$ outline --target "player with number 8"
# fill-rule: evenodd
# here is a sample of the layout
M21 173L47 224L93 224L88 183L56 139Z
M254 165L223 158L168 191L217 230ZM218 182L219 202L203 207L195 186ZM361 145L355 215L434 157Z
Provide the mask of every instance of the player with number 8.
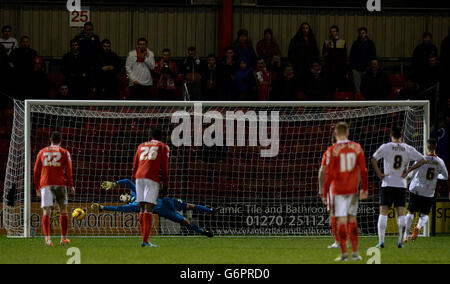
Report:
M163 192L167 191L168 181L168 168L169 148L165 143L161 142L163 136L162 131L158 129L154 129L151 133L152 140L139 145L134 158L133 171L133 176L136 182L136 201L140 205L139 221L142 238L142 247L156 247L148 241L151 231L153 220L153 207L159 203L157 201L160 189L160 179L163 184Z
M419 161L411 169L418 168L427 162L424 158L414 147L402 142L402 132L399 127L393 126L390 132L391 142L383 144L373 155L371 159L371 163L374 169L376 174L382 181L380 199L380 210L378 222L378 231L379 241L376 248L384 248L384 241L387 224L387 216L389 208L394 204L397 212L397 222L399 234L397 247L402 248L403 231L406 227L405 207L406 205L406 190L407 184L404 178L410 161ZM377 163L379 159L383 159L384 174L380 170Z

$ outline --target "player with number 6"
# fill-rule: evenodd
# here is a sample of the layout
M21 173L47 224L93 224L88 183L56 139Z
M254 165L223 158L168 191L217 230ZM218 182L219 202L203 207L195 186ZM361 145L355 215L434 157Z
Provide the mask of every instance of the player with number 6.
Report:
M139 145L134 158L133 171L133 176L136 182L136 201L140 205L139 221L142 238L142 247L157 247L149 242L153 219L153 207L159 203L157 201L160 189L160 180L162 181L163 187L163 192L167 191L168 183L168 174L169 148L165 143L161 142L163 136L162 131L158 129L154 129L151 133L152 140Z
M378 229L379 243L375 246L378 248L384 248L384 242L389 208L393 204L396 209L398 230L399 234L397 247L402 248L403 231L406 227L405 207L406 205L406 193L407 183L404 175L411 160L412 161L419 161L409 170L414 170L427 162L424 158L414 147L402 142L402 131L398 126L393 126L390 133L391 142L383 144L373 155L371 159L371 163L374 169L376 174L382 181L380 199L380 210L378 222ZM380 170L377 162L383 158L384 174Z

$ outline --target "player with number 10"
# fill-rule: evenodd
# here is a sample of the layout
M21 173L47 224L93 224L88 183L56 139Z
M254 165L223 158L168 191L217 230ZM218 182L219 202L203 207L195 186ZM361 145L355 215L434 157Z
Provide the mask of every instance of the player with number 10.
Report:
M168 174L169 148L165 143L161 142L162 136L162 132L158 129L154 129L151 134L152 141L142 143L137 149L134 159L133 170L133 176L136 182L136 201L140 205L139 221L142 238L142 247L156 247L148 241L151 231L153 220L153 207L159 203L157 201L160 189L160 179L163 184L163 191L167 191L168 181Z
M337 219L337 228L342 254L336 261L348 261L347 244L347 239L349 236L352 244L352 260L362 260L358 253L358 229L356 216L358 207L358 192L359 182L361 182L361 190L359 196L360 201L368 198L368 185L367 170L365 162L364 153L361 147L358 143L348 140L349 132L348 124L344 122L338 122L335 127L334 133L337 142L327 150L327 154L325 180L322 199L323 203L326 204L326 199L331 185L333 192L331 196L330 210Z

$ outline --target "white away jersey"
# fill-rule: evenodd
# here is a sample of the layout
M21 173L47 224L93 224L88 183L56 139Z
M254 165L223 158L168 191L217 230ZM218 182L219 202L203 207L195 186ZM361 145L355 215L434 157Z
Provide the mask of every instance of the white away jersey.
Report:
M444 163L443 160L436 156L428 156L428 155L424 157L428 162L409 174L414 177L411 182L409 187L409 191L415 194L426 197L433 197L435 192L437 180L438 179L448 180L448 172Z
M418 161L424 158L422 154L421 154L413 147L404 143L395 143L391 142L382 145L374 154L373 156L377 161L383 158L383 165L384 169L383 173L389 176L384 177L382 183L382 187L392 187L407 188L407 184L406 179L402 178L402 175L411 161Z

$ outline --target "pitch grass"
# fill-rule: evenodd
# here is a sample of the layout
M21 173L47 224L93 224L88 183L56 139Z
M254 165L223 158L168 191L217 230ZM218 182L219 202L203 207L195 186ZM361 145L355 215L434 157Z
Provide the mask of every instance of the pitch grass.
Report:
M15 239L0 236L0 264L11 263L36 263L65 264L71 256L66 254L69 247L76 247L80 249L82 264L103 263L107 264L120 263L195 264L297 264L308 263L319 264L334 263L334 258L339 255L340 250L326 248L333 240L327 237L322 238L252 237L216 237L212 238L198 237L154 237L150 240L159 246L158 248L140 248L140 238L72 238L69 246L61 247L58 238L53 237L54 247L45 247L43 238ZM426 238L419 238L415 243L406 243L402 249L396 248L396 238L388 237L385 243L385 248L381 250L381 263L386 264L409 263L450 263L450 235ZM362 263L366 263L371 256L367 256L367 250L378 242L376 237L360 237L360 254L363 258ZM357 263L351 260L347 263Z

